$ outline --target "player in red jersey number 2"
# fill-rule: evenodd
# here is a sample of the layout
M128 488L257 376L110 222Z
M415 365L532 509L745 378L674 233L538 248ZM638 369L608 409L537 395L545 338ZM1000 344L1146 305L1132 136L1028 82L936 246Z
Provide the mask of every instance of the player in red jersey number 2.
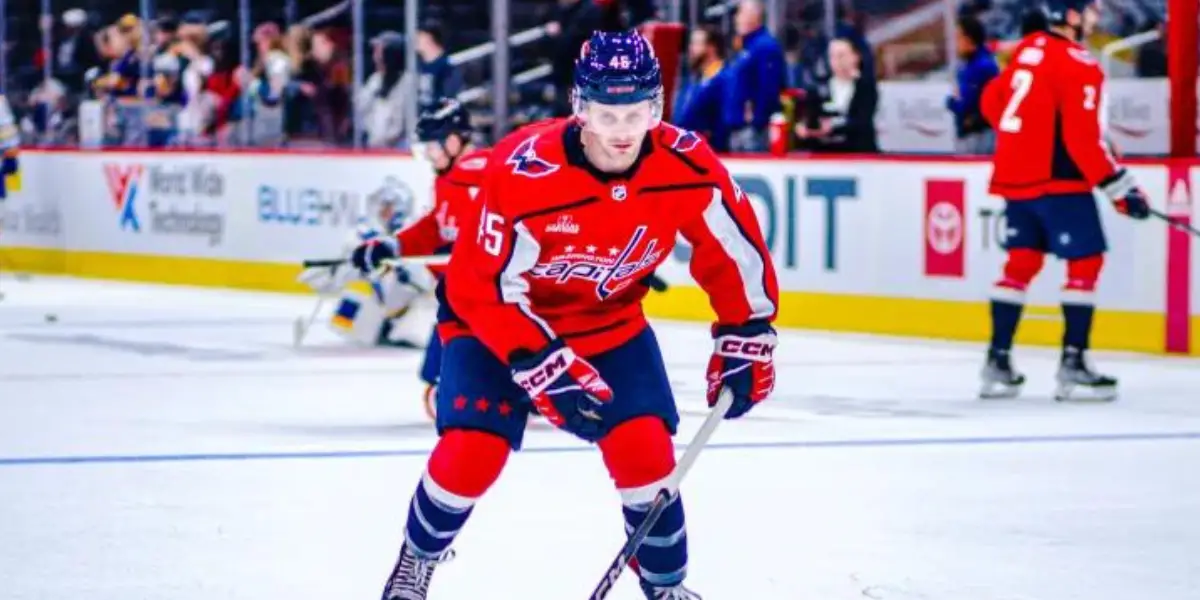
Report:
M1029 35L1015 49L1011 63L983 92L982 111L998 133L990 193L1006 198L1007 260L991 300L992 338L984 371L981 397L1012 397L1018 395L1025 378L1013 369L1010 353L1023 307L1026 289L1042 267L1046 252L1066 261L1067 279L1061 298L1065 329L1055 397L1058 401L1079 399L1110 400L1116 397L1116 379L1094 372L1086 359L1094 313L1094 294L1107 246L1093 189L1097 188L1121 213L1138 220L1149 217L1149 203L1130 173L1119 165L1106 144L1102 125L1104 76L1099 64L1079 42L1093 29L1099 15L1095 0L1049 0L1045 6L1050 30Z
M660 67L647 41L635 32L593 33L575 67L575 118L515 132L495 145L479 196L480 210L454 248L444 286L447 302L439 319L445 345L437 401L438 441L412 500L400 555L383 593L384 599L425 600L432 576L481 497L498 478L511 452L520 448L528 416L535 410L556 426L599 447L606 468L620 494L627 533L636 530L675 466L672 438L679 419L659 345L640 308L649 288L640 282L668 257L678 233L694 245L690 272L708 295L717 319L712 328L715 347L707 369L706 392L711 406L723 388L736 398L726 418L739 417L770 395L774 384L775 317L778 297L776 275L752 206L709 147L698 135L660 122L663 98ZM687 572L687 537L682 499L676 493L631 562L646 598L653 600L693 600L699 597L682 586ZM489 591L488 597L520 597L529 590Z

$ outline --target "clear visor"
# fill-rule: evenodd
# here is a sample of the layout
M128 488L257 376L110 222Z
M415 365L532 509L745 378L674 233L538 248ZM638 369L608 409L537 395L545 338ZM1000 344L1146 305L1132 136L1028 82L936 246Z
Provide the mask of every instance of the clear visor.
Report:
M573 107L575 115L586 128L599 135L605 137L643 134L648 130L654 128L661 122L663 111L663 100L661 94L655 96L654 98L631 104L604 104L599 102L583 100L576 94Z

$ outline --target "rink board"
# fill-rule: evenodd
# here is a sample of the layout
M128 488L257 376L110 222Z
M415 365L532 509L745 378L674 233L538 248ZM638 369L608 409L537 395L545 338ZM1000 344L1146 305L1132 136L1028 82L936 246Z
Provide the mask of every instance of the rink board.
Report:
M432 174L425 163L398 155L169 152L31 152L22 155L22 189L4 205L3 269L154 282L294 292L305 291L295 280L301 259L343 256L356 223L379 196L400 197L418 212L431 205ZM984 340L988 333L987 294L1002 265L1002 201L986 193L989 166L978 161L840 157L813 159L765 160L729 159L727 163L739 185L755 203L779 274L782 296L779 323L786 326L971 340ZM1094 346L1102 348L1200 354L1200 313L1193 298L1200 297L1200 257L1194 240L1157 222L1136 223L1101 205L1111 251L1097 293L1098 312ZM1200 187L1200 170L1191 163L1140 162L1132 168L1157 207L1197 222L1192 191ZM1060 262L1048 259L1043 275L1030 290L1028 315L1018 338L1023 343L1057 345L1061 336L1058 296L1065 270ZM683 319L710 319L707 302L687 273L688 248L682 243L659 272L674 285L670 292L650 296L646 308L651 315Z

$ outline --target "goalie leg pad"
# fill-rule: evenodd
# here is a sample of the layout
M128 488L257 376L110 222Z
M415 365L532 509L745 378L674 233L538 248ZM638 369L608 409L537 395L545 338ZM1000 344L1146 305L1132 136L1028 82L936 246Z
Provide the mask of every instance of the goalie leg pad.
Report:
M447 550L468 519L477 500L495 483L503 469L510 451L507 441L497 436L477 431L454 430L448 432L440 439L431 456L427 468L412 498L406 526L406 539L418 554L426 556L439 556Z
M642 416L616 426L599 444L605 464L623 498L623 510L627 535L631 534L642 524L654 499L675 467L674 451L670 433L662 419L650 416ZM659 587L668 587L680 583L685 578L688 557L686 527L682 498L676 493L635 556L634 568L644 582Z

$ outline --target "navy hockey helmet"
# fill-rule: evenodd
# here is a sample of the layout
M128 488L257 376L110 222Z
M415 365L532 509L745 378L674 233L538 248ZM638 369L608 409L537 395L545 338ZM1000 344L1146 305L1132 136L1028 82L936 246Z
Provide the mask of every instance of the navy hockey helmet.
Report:
M442 98L435 103L433 110L423 111L416 124L416 134L419 142L443 142L450 134L458 134L466 141L472 132L469 114L463 105L455 99L449 98Z
M1098 0L1045 0L1044 5L1043 4L1048 23L1055 25L1067 24L1067 15L1069 11L1075 11L1081 13L1088 7L1097 4Z
M575 108L577 113L582 111L582 103L589 102L612 105L633 104L649 100L656 109L656 115L660 115L663 95L661 66L649 42L640 34L633 30L617 32L596 31L583 46L580 57L575 61L574 84Z

